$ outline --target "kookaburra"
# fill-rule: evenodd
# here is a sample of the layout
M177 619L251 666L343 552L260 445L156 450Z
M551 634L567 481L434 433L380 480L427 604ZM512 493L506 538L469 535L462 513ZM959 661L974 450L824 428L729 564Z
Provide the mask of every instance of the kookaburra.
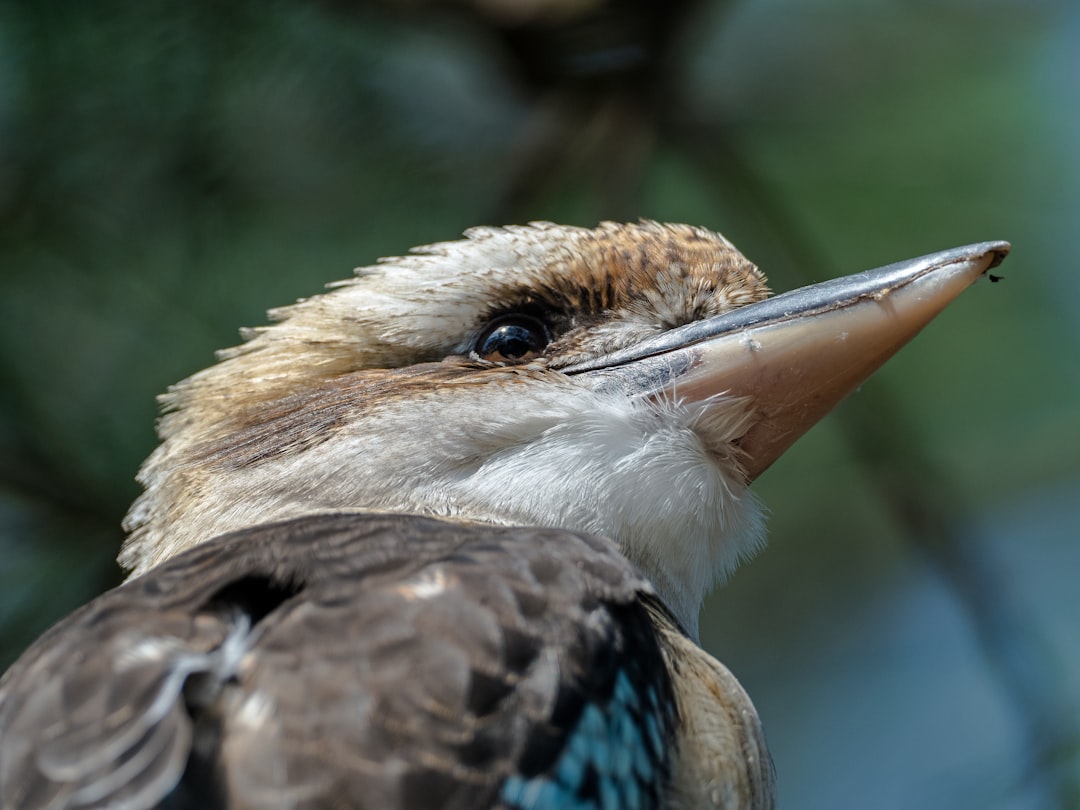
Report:
M807 429L1009 250L1007 243L987 241L770 297L762 274L723 237L701 228L643 222L586 229L549 224L470 230L463 241L432 245L364 269L328 292L272 313L273 322L165 395L160 444L139 473L145 490L127 517L128 538L119 559L132 578L65 619L33 645L0 682L0 807L15 808L306 808L620 810L772 807L773 769L754 706L729 671L697 645L698 612L709 589L762 542L762 518L748 485Z

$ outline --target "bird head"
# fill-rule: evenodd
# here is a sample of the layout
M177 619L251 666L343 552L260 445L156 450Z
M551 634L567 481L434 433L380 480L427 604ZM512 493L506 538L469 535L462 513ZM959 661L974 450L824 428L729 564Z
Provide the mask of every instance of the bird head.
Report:
M145 488L124 522L130 534L120 559L135 574L223 532L288 517L349 510L399 512L497 524L561 527L610 537L640 567L687 631L695 636L701 602L714 583L762 542L762 517L748 486L791 443L934 316L951 298L1005 255L1005 243L986 243L769 298L764 276L721 235L699 228L643 222L586 229L549 224L469 230L464 240L427 246L367 268L323 294L270 313L274 324L246 332L244 345L221 353L220 362L173 387L163 398L162 442L138 474Z

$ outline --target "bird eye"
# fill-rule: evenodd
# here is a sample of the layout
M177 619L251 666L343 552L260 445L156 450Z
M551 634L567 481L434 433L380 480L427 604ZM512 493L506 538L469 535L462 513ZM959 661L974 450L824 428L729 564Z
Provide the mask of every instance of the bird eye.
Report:
M540 355L551 340L546 326L539 320L529 316L517 314L503 317L494 321L482 332L475 345L476 354L484 360L495 363L506 364L524 363Z

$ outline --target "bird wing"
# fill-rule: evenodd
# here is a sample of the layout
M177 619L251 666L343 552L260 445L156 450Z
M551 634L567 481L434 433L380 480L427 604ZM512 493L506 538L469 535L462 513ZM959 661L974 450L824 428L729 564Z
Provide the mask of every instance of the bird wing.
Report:
M503 528L397 515L327 515L256 527L213 540L110 592L54 627L0 680L0 805L6 808L149 807L314 808L651 808L660 806L670 767L667 738L676 720L671 684L646 607L650 586L608 540L558 530Z

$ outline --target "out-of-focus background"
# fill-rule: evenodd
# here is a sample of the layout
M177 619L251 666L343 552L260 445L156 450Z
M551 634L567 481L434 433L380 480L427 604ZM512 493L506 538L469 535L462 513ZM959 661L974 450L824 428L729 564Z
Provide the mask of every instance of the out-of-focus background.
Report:
M755 488L771 509L771 546L710 600L702 642L741 677L765 718L784 808L1080 808L1080 395L1080 6L1068 0L763 0L651 3L641 0L345 0L72 2L38 0L0 7L0 668L52 621L120 578L113 562L138 463L154 446L155 394L211 362L213 350L237 343L237 329L376 258L456 236L467 226L544 219L589 226L604 218L686 221L724 231L783 289L976 240L1009 238L1015 247L998 284L980 283L761 479Z

